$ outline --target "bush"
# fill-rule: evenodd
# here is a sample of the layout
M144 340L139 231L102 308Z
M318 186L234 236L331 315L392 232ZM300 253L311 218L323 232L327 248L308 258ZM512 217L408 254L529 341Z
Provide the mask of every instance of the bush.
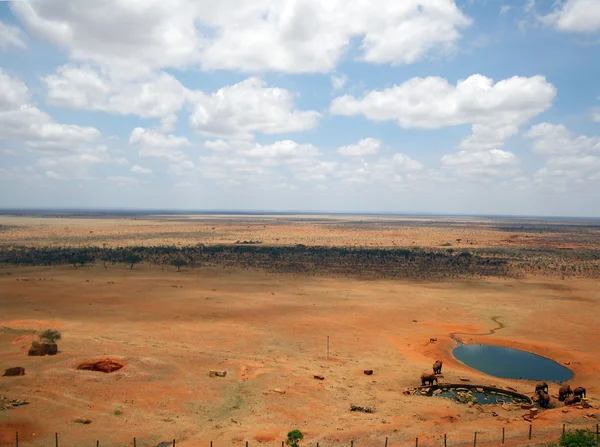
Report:
M561 437L559 442L560 446L565 447L596 447L600 445L600 444L596 438L596 435L590 431L586 430L579 429L573 432L565 432Z
M52 329L46 329L39 334L39 337L44 340L46 340L52 343L53 343L62 338L61 334L59 331Z
M303 439L303 435L301 431L296 429L289 432L287 436L286 444L292 447L298 447L298 442L302 440Z

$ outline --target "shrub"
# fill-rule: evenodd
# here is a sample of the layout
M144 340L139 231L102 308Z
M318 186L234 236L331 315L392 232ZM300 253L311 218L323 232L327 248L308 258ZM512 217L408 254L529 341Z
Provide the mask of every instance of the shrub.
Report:
M114 412L115 413L113 414L118 416L124 414L119 410L115 410Z
M587 430L579 429L573 432L565 432L561 437L559 442L560 446L565 447L596 447L600 445L597 439L595 434Z
M39 334L39 337L44 340L46 340L53 343L62 338L61 334L59 331L52 329L46 329Z
M286 444L292 447L298 447L298 442L302 440L303 439L303 435L301 431L296 429L291 431L287 434L287 437Z

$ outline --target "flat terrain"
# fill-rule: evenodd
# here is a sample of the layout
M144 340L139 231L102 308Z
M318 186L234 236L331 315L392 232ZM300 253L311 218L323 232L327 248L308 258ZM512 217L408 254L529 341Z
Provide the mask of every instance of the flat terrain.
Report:
M0 413L0 445L13 445L17 429L23 445L48 446L59 431L63 445L93 445L97 438L105 446L131 445L134 435L141 447L176 438L180 446L245 444L279 445L287 432L298 427L305 435L304 445L348 445L352 439L357 447L381 445L388 436L390 445L413 445L416 436L421 446L441 446L446 432L449 445L472 444L473 432L478 431L478 443L498 441L505 426L509 445L525 444L529 423L521 417L528 411L504 406L469 407L445 399L403 395L405 388L420 385L419 377L437 359L444 360L444 381L454 383L467 376L474 384L509 386L532 396L533 382L494 378L470 369L452 358L452 332L465 342L483 342L524 349L569 365L576 375L570 384L586 386L593 408L564 410L558 401L534 420L534 439L556 439L563 425L595 427L600 403L600 283L593 279L532 276L522 279L489 278L458 281L363 280L340 277L294 275L218 266L176 269L139 264L132 270L120 263L105 269L100 266L0 267L0 369L22 365L27 371L23 377L0 377L0 397L29 400L29 404ZM261 221L185 222L162 219L61 219L0 216L0 244L62 245L93 244L159 244L248 240L343 245L409 241L424 246L452 242L502 245L511 234L540 235L533 230L514 233L497 228L499 223L476 222L445 234L444 225L386 224L396 229L391 233L370 221L371 230L332 219L330 234L318 222L268 224ZM37 331L49 327L62 331L58 356L27 357L27 350ZM551 242L593 247L594 228L568 231L566 226L555 226L553 234L563 234L563 242L550 238ZM75 370L78 363L104 358L120 360L127 366L110 374ZM350 404L375 407L376 413L349 412ZM208 377L211 369L227 370L227 377ZM93 420L89 426L71 422L79 417ZM497 327L492 316L505 327L483 336ZM363 369L374 369L373 376L363 375ZM330 339L330 358L326 357L328 335ZM312 378L322 373L324 381ZM551 395L558 387L551 383Z

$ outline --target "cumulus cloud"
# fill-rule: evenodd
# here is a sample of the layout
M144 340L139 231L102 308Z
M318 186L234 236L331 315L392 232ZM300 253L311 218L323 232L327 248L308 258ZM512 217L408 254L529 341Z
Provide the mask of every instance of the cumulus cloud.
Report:
M540 124L532 126L530 130L526 133L526 137L531 139L532 149L536 154L554 155L585 154L600 150L600 137L589 137L582 135L574 138L570 131L562 124L558 125L544 122Z
M0 67L0 139L6 139L21 142L28 147L41 150L58 151L72 151L77 150L86 144L98 139L101 135L97 128L57 123L49 116L30 103L30 97L28 88L21 80L8 74Z
M72 59L109 66L123 73L143 73L162 67L185 67L198 64L208 70L221 69L246 71L325 72L333 69L353 40L359 41L360 59L373 63L405 64L414 62L436 49L446 51L453 48L460 38L460 30L470 24L470 19L464 15L452 0L409 0L381 3L376 9L367 0L331 0L327 2L316 0L224 0L216 3L179 0L168 2L153 0L137 3L134 8L127 0L109 0L101 5L91 0L81 0L75 3L65 0L13 2L10 7L31 32L68 50Z
M315 127L320 114L315 111L302 111L294 108L294 101L295 95L285 89L280 88L268 87L263 80L253 77L231 86L225 87L212 94L207 94L196 91L191 94L192 111L190 117L190 125L203 135L218 137L248 139L252 138L254 132L273 134L305 131Z
M47 76L43 79L47 87L47 100L50 104L61 107L75 109L98 110L115 114L126 115L131 114L146 118L159 118L165 120L167 130L174 124L176 114L182 106L186 97L187 89L173 76L164 72L154 73L135 80L126 80L112 76L108 73L89 66L64 65L58 68L56 74Z
M364 138L366 139L361 139L358 143L344 146L338 148L337 152L344 156L355 157L359 157L368 155L372 155L376 154L381 146L381 141L377 139L373 138Z
M534 180L537 184L544 185L557 189L566 190L570 185L577 184L582 185L591 182L596 182L600 180L598 173L600 169L600 156L593 154L600 151L600 137L590 137L583 135L575 137L565 126L548 123L542 123L531 127L525 136L531 140L532 150L537 154L550 156L545 166L537 171L534 175Z
M134 165L130 170L132 173L139 174L151 174L153 173L152 169L142 167L138 165Z
M0 20L0 51L4 51L11 47L15 47L23 49L27 47L25 43L23 38L22 31L17 27L6 23Z
M110 154L107 146L97 146L99 147L82 149L75 153L65 154L40 158L35 162L35 167L44 172L48 178L55 179L62 179L73 178L87 180L94 178L89 171L93 166L101 164L111 164L122 165L127 164L127 160L121 157L116 157Z
M467 151L461 151L456 154L446 155L442 157L441 162L444 167L452 169L456 176L461 177L474 178L478 180L494 177L503 177L501 178L514 177L521 172L514 167L517 163L517 158L513 153L498 149L490 149L492 150L471 152Z
M396 153L390 158L381 158L372 163L364 161L357 163L346 163L341 166L335 172L335 176L346 183L355 184L380 184L387 185L403 183L406 177L423 170L422 164L406 155L401 153Z
M187 156L179 149L190 145L190 142L184 137L180 137L173 135L167 135L148 129L137 127L130 134L129 142L134 146L139 147L139 155L142 157L149 157L162 158L172 162L181 162L186 160Z
M457 82L456 87L440 77L414 78L388 89L371 91L361 98L345 95L334 99L329 108L333 114L346 116L363 115L373 121L394 121L403 128L415 128L432 129L470 123L498 127L497 123L519 125L548 108L556 94L556 90L543 76L523 77L516 76L496 83L490 78L477 74Z
M565 2L559 2L551 13L545 16L541 17L542 22L553 27L557 30L567 32L590 33L600 30L600 0L568 0Z

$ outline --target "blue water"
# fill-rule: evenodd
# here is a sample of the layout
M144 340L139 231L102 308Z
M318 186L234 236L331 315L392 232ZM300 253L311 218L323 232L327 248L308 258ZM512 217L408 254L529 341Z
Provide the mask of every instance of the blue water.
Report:
M573 374L570 370L552 360L524 351L497 346L476 344L463 344L454 349L453 356L468 366L490 375L502 378L533 380L541 380L549 382L563 382L572 378Z

